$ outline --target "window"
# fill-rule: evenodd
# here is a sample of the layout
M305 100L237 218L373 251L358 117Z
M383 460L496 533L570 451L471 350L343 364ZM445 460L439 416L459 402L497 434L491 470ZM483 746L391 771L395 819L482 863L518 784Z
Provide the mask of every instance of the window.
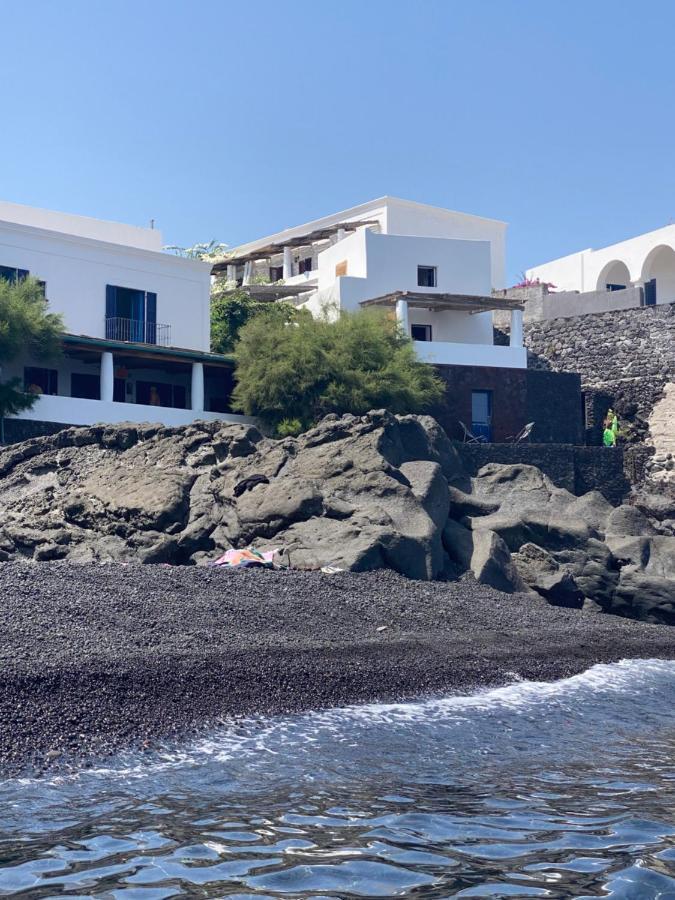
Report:
M270 266L269 271L269 278L271 282L275 282L283 280L283 266Z
M418 286L427 287L437 287L437 268L432 266L417 266L417 282Z
M71 395L74 398L89 399L100 400L100 380L98 375L73 373L71 376Z
M411 336L413 341L432 341L432 326L427 324L411 324Z
M13 284L24 280L29 276L29 271L14 267L4 266L0 265L0 278Z
M606 283L606 290L610 292L624 290L626 289L626 285L622 284L612 283Z
M52 395L58 395L58 374L57 370L38 367L24 367L24 388L28 393Z
M657 284L656 279L652 278L644 283L644 305L649 306L656 304L657 294Z
M299 260L298 269L299 274L304 274L304 273L312 271L313 265L313 261L311 257L310 257Z
M111 285L106 285L106 339L111 340L119 340L157 344L157 324L156 319L157 293Z

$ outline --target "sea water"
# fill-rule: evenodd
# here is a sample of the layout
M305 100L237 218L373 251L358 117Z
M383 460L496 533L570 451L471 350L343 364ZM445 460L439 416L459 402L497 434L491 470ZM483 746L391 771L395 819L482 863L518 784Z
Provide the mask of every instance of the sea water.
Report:
M450 696L413 703L371 705L250 721L212 733L189 745L171 746L143 755L118 757L87 769L35 779L19 778L0 783L0 893L35 898L87 897L150 900L173 897L283 898L402 897L554 897L675 898L675 662L641 660L596 666L580 675L551 684L522 682L468 696Z

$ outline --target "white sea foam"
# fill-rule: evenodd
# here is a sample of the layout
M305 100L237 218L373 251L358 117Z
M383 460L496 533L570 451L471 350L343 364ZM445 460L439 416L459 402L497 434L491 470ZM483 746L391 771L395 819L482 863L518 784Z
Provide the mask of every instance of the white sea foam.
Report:
M634 704L646 694L659 691L660 686L675 683L675 661L645 659L595 665L582 673L554 682L515 681L505 686L477 691L469 695L453 695L408 702L376 703L264 718L251 718L224 725L193 741L161 747L151 753L118 755L113 762L86 770L86 777L133 779L157 775L180 767L243 762L261 769L272 766L276 757L294 755L304 757L313 752L331 747L337 759L341 748L372 747L397 739L408 740L410 728L422 740L426 729L437 737L441 733L450 745L457 735L474 734L476 742L489 746L492 727L513 730L520 720L543 720L563 714L568 724L572 717L594 709L600 718L618 705ZM83 774L50 777L54 784Z

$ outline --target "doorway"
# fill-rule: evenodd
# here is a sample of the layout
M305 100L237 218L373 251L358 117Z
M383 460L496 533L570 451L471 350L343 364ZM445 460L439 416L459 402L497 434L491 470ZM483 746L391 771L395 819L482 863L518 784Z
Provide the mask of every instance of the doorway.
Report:
M480 437L488 442L492 442L492 391L486 390L479 390L477 391L472 391L472 432L476 437Z
M656 287L657 285L655 277L645 282L644 287L644 305L647 306L656 305Z

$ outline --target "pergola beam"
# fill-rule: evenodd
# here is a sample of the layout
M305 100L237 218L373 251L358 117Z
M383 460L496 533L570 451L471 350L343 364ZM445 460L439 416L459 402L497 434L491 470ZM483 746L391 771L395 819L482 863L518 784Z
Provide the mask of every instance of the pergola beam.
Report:
M274 284L247 284L237 288L223 292L225 296L238 293L243 290L255 300L272 302L287 298L291 298L301 294L311 292L316 290L316 286L303 284L296 285Z
M341 231L352 232L363 226L367 226L379 224L379 220L362 220L360 221L344 222L318 229L303 235L300 235L266 245L258 249L239 254L235 251L213 265L212 274L216 275L226 271L227 265L239 265L252 261L260 261L283 253L284 248L297 248L309 246L319 241L326 240Z
M491 296L447 293L434 293L403 291L399 291L366 300L360 302L361 307L380 306L395 306L399 300L405 300L409 308L421 308L439 311L455 310L468 312L474 314L494 310L523 310L523 305L520 301L509 298L496 298Z

